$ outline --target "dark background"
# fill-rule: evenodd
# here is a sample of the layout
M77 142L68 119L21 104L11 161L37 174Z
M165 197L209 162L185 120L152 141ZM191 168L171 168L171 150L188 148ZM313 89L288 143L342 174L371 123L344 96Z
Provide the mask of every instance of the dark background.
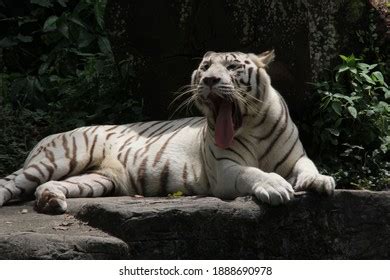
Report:
M213 0L0 0L0 176L19 168L31 148L45 136L85 125L126 123L143 120L175 118L199 114L196 110L174 112L183 100L171 103L179 89L190 82L190 76L206 51L237 51L259 53L274 48L277 57L267 70L271 77L272 84L286 99L307 151L324 173L332 174L345 186L380 188L388 186L386 182L377 187L376 179L389 177L388 163L390 145L389 118L390 111L382 93L378 92L380 85L378 80L373 95L368 88L371 81L364 78L358 94L365 97L364 102L356 103L356 116L347 109L350 105L344 101L354 94L350 83L361 74L347 73L340 81L335 81L335 72L341 68L352 69L358 61L373 65L388 82L390 23L388 4L383 0ZM342 95L342 99L335 99L328 103L325 92ZM360 59L347 62L339 56L351 57L352 53ZM359 183L350 184L355 178Z

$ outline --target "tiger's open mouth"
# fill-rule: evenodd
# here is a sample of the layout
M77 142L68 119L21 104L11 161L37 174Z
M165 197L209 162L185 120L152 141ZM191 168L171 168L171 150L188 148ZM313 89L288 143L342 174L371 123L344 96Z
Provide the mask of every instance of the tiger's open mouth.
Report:
M242 115L239 108L237 101L227 99L223 98L216 94L211 93L208 98L211 102L215 123L215 142L217 146L223 149L229 148L232 144L235 132L241 127L242 123Z

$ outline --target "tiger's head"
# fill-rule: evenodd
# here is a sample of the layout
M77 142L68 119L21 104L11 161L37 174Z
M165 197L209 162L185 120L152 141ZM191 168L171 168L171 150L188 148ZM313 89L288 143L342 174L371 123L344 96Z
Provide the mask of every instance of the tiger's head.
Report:
M268 51L259 55L236 52L221 53L213 52L207 52L204 56L198 68L192 74L191 84L194 91L193 99L198 108L204 113L208 120L215 130L215 142L219 148L227 149L231 144L234 137L241 128L247 117L258 113L259 102L261 98L261 92L260 83L265 79L269 84L269 78L264 69L274 58L274 51Z

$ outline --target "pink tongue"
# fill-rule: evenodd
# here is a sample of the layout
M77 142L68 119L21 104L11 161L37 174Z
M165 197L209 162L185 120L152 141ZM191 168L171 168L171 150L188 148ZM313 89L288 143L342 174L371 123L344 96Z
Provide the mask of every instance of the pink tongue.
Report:
M223 102L220 106L217 118L216 119L215 137L215 141L218 147L224 149L228 148L231 144L233 140L234 132L232 116L232 107L231 103L223 101Z

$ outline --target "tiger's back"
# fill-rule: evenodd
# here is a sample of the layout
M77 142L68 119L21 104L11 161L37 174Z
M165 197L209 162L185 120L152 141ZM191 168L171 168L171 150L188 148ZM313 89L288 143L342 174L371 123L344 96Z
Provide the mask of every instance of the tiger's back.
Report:
M42 140L31 152L24 165L24 174L30 175L39 185L50 180L62 180L86 172L97 172L103 174L113 180L116 187L114 195L134 195L151 196L164 195L176 191L180 191L184 194L207 194L207 188L203 178L202 161L198 152L200 148L197 139L200 135L205 124L205 118L187 118L178 120L166 121L139 122L125 125L81 127L71 131L50 136Z

